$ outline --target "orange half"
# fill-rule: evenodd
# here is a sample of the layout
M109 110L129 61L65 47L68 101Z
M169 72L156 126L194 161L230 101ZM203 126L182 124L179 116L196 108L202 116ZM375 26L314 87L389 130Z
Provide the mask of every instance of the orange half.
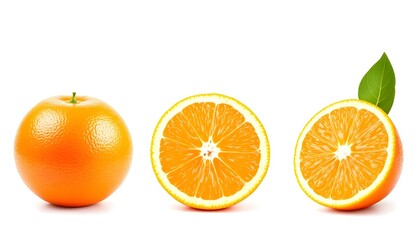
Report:
M168 193L180 202L193 208L206 209L219 209L231 206L241 201L254 192L265 176L269 165L269 144L267 136L262 124L253 112L243 104L237 100L221 94L201 94L189 97L177 103L164 114L157 125L152 138L151 155L153 169L159 182Z
M296 177L301 188L310 198L322 205L336 209L351 210L363 208L373 205L387 196L392 190L397 182L400 175L403 160L402 153L402 145L396 129L388 115L378 107L370 103L359 100L345 100L330 105L318 112L305 126L298 139L295 150L294 167Z

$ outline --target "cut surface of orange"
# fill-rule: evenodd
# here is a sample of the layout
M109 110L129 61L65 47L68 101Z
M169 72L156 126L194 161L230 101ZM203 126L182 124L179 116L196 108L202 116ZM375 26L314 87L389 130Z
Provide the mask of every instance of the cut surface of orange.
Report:
M262 124L253 112L243 104L237 100L227 96L215 93L213 94L200 94L183 99L172 107L162 116L155 129L152 140L151 149L152 166L158 180L165 190L178 201L190 207L201 209L220 209L232 206L249 196L259 186L266 174L269 164L269 144L267 135Z
M300 135L296 144L294 162L295 175L302 190L312 199L319 204L329 207L342 210L354 210L368 207L383 199L391 192L398 180L401 171L403 159L401 142L395 126L387 114L378 107L370 103L360 100L343 100L330 105L318 112L306 125Z

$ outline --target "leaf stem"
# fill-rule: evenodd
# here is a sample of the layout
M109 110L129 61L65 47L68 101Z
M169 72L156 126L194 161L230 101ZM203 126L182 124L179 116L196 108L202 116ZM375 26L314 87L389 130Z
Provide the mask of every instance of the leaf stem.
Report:
M69 102L74 104L77 103L76 96L76 92L73 92L72 95L72 97L70 101Z

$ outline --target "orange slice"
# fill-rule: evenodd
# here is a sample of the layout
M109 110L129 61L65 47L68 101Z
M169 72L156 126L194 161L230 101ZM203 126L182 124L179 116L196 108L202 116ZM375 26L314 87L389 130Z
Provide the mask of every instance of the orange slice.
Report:
M247 107L236 99L219 94L202 94L189 97L180 101L168 110L158 122L153 135L151 147L151 156L153 169L159 182L170 195L180 202L191 207L201 209L219 209L231 206L243 200L256 190L266 174L269 164L269 142L263 126L254 113Z
M318 112L306 125L300 135L296 144L294 161L295 175L302 190L312 199L319 204L336 209L347 210L361 209L372 205L383 199L391 192L398 180L401 170L403 160L402 153L402 145L396 129L389 116L378 107L370 103L359 100L345 100L330 105Z

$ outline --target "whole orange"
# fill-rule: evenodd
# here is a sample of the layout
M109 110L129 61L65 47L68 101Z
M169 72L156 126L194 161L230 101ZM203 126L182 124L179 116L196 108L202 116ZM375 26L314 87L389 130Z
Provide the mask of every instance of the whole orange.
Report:
M109 196L118 188L125 178L130 168L132 156L132 143L128 128L119 114L105 102L95 98L83 96L76 96L74 92L72 96L62 96L52 97L40 102L29 111L22 121L18 129L15 141L15 156L16 166L21 177L28 187L38 196L51 204L68 207L78 207L90 205L100 202Z

